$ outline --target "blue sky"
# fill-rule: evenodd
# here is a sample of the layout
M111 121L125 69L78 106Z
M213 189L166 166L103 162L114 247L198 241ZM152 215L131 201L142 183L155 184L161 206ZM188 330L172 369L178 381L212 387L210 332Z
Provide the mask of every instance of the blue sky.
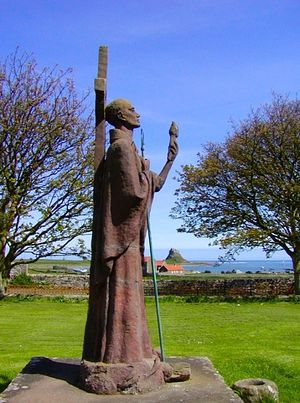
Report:
M151 215L151 224L154 248L164 250L157 251L158 257L165 257L165 250L174 247L182 250L189 249L187 258L215 259L219 250L207 249L208 241L175 232L180 223L170 219L168 215L175 199L174 194L176 183L172 178L182 164L195 162L202 145L209 141L222 141L230 131L230 119L237 121L246 117L250 110L271 99L272 92L287 94L295 98L299 92L300 70L300 2L296 0L193 0L113 0L107 1L97 0L0 0L0 31L1 43L0 56L2 60L18 46L23 51L32 52L41 66L53 66L57 64L63 68L72 67L77 89L80 93L92 88L97 69L98 46L106 44L109 49L108 100L124 97L132 101L141 115L142 125L146 138L146 154L154 171L159 171L165 160L168 141L168 129L172 119L178 123L180 130L180 153L167 183L162 191L156 195ZM262 252L256 251L242 257L263 258ZM140 145L138 130L135 144ZM90 109L94 101L91 95Z

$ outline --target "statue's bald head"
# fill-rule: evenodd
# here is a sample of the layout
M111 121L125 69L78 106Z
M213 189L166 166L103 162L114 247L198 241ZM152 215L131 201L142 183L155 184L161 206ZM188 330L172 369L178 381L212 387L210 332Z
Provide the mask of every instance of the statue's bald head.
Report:
M120 122L122 119L122 114L125 109L127 109L132 108L132 104L128 100L120 98L113 101L106 106L105 111L105 120L110 124L116 127Z

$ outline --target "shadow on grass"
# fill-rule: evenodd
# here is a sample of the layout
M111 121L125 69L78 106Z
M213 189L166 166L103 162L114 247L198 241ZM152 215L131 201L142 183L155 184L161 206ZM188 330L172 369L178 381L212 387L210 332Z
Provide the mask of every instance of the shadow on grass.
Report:
M6 389L10 382L11 382L12 378L7 377L6 375L0 374L0 393L1 393Z

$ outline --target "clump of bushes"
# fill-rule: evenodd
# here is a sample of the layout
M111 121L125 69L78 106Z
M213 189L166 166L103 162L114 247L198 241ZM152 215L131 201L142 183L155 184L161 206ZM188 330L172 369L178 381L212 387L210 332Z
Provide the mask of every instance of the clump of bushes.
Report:
M30 276L25 273L21 273L13 277L13 279L11 279L10 284L17 285L30 285L34 284L34 282L31 276Z

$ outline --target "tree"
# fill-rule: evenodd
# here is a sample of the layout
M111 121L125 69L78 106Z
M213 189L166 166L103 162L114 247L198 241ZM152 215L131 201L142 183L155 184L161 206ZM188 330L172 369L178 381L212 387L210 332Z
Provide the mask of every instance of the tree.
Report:
M228 257L242 250L261 246L268 256L278 250L284 250L293 262L296 295L300 293L299 277L300 273L300 101L294 100L275 95L271 103L251 112L248 118L233 127L233 134L222 144L211 143L207 144L202 155L198 154L198 161L196 165L187 165L183 166L178 178L180 185L176 192L177 200L172 212L172 217L182 219L183 223L179 231L215 239L213 243L227 250Z
M0 65L0 160L1 164L0 177L0 277L2 288L6 284L11 268L19 263L15 260L28 252L32 256L31 261L44 257L59 253L76 237L90 230L91 221L93 163L92 158L92 127L91 116L86 114L84 103L86 97L78 97L74 88L74 84L70 76L70 70L62 71L56 67L39 69L33 57L26 54L20 55L18 50Z

